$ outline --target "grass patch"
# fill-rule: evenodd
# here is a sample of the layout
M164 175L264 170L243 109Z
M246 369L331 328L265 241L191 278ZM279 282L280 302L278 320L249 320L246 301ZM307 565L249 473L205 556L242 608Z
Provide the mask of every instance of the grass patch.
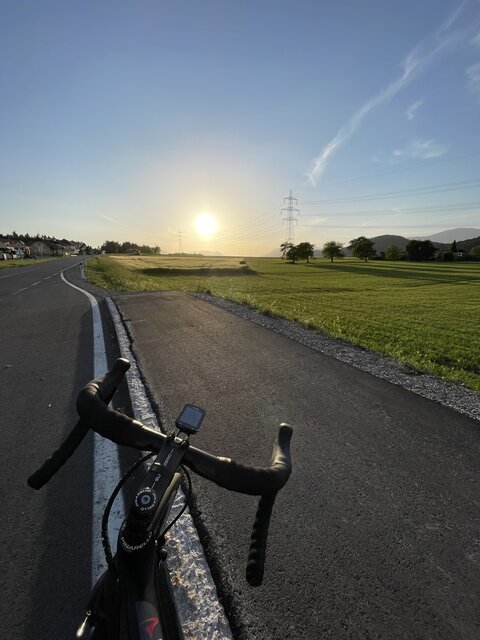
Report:
M30 258L22 259L18 259L4 260L0 261L0 269L5 269L23 267L30 265L37 264L43 262L47 262L61 258L55 257L50 257L48 258L40 258L36 260Z
M148 277L161 277L184 276L193 277L191 276L210 277L214 276L221 277L233 276L252 275L256 274L248 266L239 268L229 267L221 268L209 267L191 268L183 269L178 267L174 268L164 267L150 267L138 270L140 273Z
M480 263L469 262L439 263L403 263L382 261L366 263L351 258L332 263L319 258L308 264L290 264L275 258L249 258L244 265L239 258L204 258L117 256L97 258L88 262L87 271L90 280L107 289L120 291L135 290L163 290L204 291L254 307L266 315L278 315L297 321L312 329L321 331L393 357L417 370L430 372L454 381L462 382L480 393Z

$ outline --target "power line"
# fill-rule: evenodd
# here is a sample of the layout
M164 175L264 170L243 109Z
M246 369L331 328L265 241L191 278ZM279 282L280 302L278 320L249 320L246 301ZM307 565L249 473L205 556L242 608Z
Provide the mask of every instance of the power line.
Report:
M447 164L455 161L479 156L480 152L473 152L475 153L466 154L444 159L415 165L408 167L404 167L383 172L338 180L322 182L322 185L331 185L342 184L350 182L357 181L389 175L411 171L415 171L422 168L443 164Z
M264 213L249 219L237 225L230 226L228 230L216 235L217 240L230 240L236 237L242 237L245 231L250 231L254 225L257 229L259 225L271 224L274 220L272 213L278 211L278 205ZM275 214L275 222L277 219L277 214Z
M351 196L343 198L303 201L302 205L335 203L342 202L363 201L387 199L395 197L406 197L434 193L442 193L450 191L469 189L480 187L480 180L468 180L437 185L433 185L405 190L394 191L390 192L383 192L375 194L370 194L355 196Z
M321 212L317 213L301 214L305 217L345 216L364 216L362 215L375 216L407 215L425 212L432 213L446 211L456 211L467 210L476 207L480 207L480 201L475 201L464 203L453 203L449 205L400 208L397 210L383 210L378 209L372 210L350 211Z
M389 226L383 225L351 225L347 226L343 225L323 225L322 223L322 228L335 229L359 229L357 230L366 229L399 229L422 228L426 227L433 228L438 228L445 227L445 224L440 224L436 223L434 224L420 224L398 225ZM316 228L316 225L303 225L307 227Z

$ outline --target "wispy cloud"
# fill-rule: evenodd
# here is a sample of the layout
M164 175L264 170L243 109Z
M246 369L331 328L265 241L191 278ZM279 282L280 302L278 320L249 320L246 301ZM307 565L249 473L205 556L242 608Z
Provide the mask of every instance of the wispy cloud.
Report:
M97 214L98 216L99 217L104 219L112 223L122 226L124 226L122 223L115 219L107 215L103 214Z
M416 111L424 104L424 99L421 99L415 102L406 109L405 114L408 119L410 121L414 119Z
M306 175L313 186L317 184L334 153L352 136L366 116L375 108L391 99L409 83L418 73L422 71L433 58L447 47L465 36L465 30L458 30L452 31L451 27L456 22L464 7L464 3L461 3L438 30L417 44L408 54L402 64L402 72L400 76L389 84L360 108L338 132L331 141L326 144L319 154L312 162L312 167Z
M480 47L480 31L471 41L471 43L472 45Z
M402 149L395 150L393 155L398 158L411 158L428 159L438 157L443 155L447 152L447 148L433 139L428 140L413 140Z
M467 85L469 90L476 95L480 101L480 62L471 66L466 70L467 78Z

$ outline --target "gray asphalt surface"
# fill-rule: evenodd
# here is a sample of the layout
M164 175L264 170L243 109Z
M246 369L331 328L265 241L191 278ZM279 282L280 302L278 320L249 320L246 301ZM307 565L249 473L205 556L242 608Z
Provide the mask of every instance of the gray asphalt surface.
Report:
M152 394L166 426L172 423L184 403L193 401L207 409L207 417L194 445L251 464L268 463L277 424L285 419L295 427L292 449L295 467L291 482L278 498L272 522L264 587L254 590L245 583L244 574L250 531L256 506L251 498L229 494L200 479L195 479L197 518L220 591L238 638L253 640L316 638L473 640L480 638L480 470L480 423L351 367L186 294L151 294L118 296L116 300L133 339L133 345Z
M76 422L75 401L77 392L93 375L92 324L90 305L86 297L63 283L58 275L61 270L80 261L77 257L45 263L34 263L30 266L0 271L0 368L1 534L2 546L0 562L0 637L18 640L62 640L73 637L81 619L91 586L92 512L92 439L89 435L68 463L48 485L37 493L26 486L26 479L52 452ZM78 267L67 271L67 277L81 283Z
M79 595L88 589L90 578L89 562L79 562L79 557L91 558L91 533L87 523L91 522L91 441L86 443L73 460L68 484L57 478L40 492L34 492L26 486L26 476L51 453L75 419L73 393L92 376L92 349L81 347L92 343L88 300L61 282L58 272L70 264L79 263L76 258L39 264L0 272L0 295L2 311L0 318L1 345L0 350L0 401L2 420L0 447L2 454L2 587L1 612L2 636L11 638L66 637L74 628L67 620L80 608ZM51 595L62 589L68 591L72 567L79 581L69 597L60 606ZM79 531L76 559L71 544L74 531ZM63 627L65 636L58 635Z

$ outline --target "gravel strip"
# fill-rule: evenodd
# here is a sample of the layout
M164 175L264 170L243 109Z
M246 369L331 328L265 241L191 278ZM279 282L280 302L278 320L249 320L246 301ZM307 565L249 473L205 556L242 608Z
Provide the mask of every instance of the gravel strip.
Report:
M247 306L203 293L195 293L194 296L215 305L249 321L271 330L313 349L406 389L476 420L480 422L480 397L477 393L460 383L449 382L430 374L422 373L385 355L362 348L353 344L304 327L293 321L276 316L266 316Z

